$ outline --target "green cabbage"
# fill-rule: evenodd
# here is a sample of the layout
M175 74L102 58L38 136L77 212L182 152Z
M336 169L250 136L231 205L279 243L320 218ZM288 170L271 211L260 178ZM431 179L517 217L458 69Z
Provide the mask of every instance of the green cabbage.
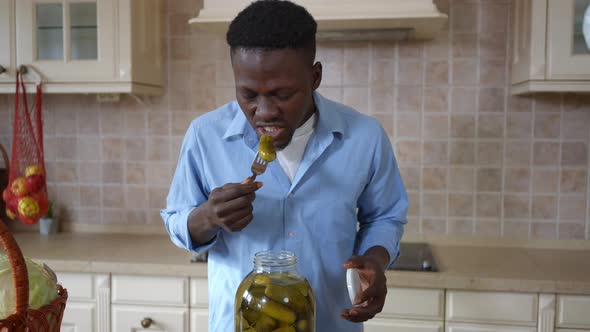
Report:
M58 297L58 290L55 275L46 265L40 265L25 257L29 281L29 304L32 309L38 309L43 306L50 303ZM0 319L3 319L14 313L15 303L15 293L13 277L13 272L6 254L0 255Z

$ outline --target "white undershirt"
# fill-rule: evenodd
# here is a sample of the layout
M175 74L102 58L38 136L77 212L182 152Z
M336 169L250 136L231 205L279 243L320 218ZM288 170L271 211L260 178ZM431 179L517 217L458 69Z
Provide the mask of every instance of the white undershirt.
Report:
M303 125L296 129L288 146L277 152L277 158L282 168L291 182L292 182L300 165L306 146L314 130L317 116L315 112Z

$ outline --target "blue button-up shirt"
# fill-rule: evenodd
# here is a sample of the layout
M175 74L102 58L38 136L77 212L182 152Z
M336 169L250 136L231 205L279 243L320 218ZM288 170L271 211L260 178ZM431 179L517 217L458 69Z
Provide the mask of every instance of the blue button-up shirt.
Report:
M258 137L235 101L196 119L192 122L185 136L176 170L167 199L167 207L160 212L173 242L178 246L197 252L208 251L209 315L209 331L224 332L234 331L234 299L239 283L252 270L254 253L266 250L289 250L297 255L297 271L309 281L315 293L316 305L316 332L334 331L345 332L362 331L362 325L349 322L340 317L341 309L352 307L346 285L346 272L342 264L353 254L362 254L372 246L383 246L389 253L392 262L398 255L408 204L407 198L389 139L378 121L325 98L315 92L314 98L318 115L317 126L309 141L297 173L291 183L277 161L270 163L266 172L256 178L265 185L256 192L252 222L240 232L231 233L220 230L210 243L199 245L192 242L188 230L188 216L194 208L204 203L212 190L225 184L242 182L250 174L250 166L257 150Z

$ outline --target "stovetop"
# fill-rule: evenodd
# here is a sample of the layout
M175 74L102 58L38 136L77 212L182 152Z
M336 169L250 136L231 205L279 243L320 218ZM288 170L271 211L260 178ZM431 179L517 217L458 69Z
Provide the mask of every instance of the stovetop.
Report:
M400 255L393 265L389 270L417 271L430 272L434 272L438 271L438 268L429 244L425 243L405 243L403 241L400 245Z

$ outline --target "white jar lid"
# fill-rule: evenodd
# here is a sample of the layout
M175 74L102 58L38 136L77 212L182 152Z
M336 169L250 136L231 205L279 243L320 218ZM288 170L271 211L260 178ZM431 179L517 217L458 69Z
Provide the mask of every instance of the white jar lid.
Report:
M347 270L346 276L348 292L351 303L354 305L354 301L356 297L357 294L361 292L361 284L359 274L357 270L352 268Z

